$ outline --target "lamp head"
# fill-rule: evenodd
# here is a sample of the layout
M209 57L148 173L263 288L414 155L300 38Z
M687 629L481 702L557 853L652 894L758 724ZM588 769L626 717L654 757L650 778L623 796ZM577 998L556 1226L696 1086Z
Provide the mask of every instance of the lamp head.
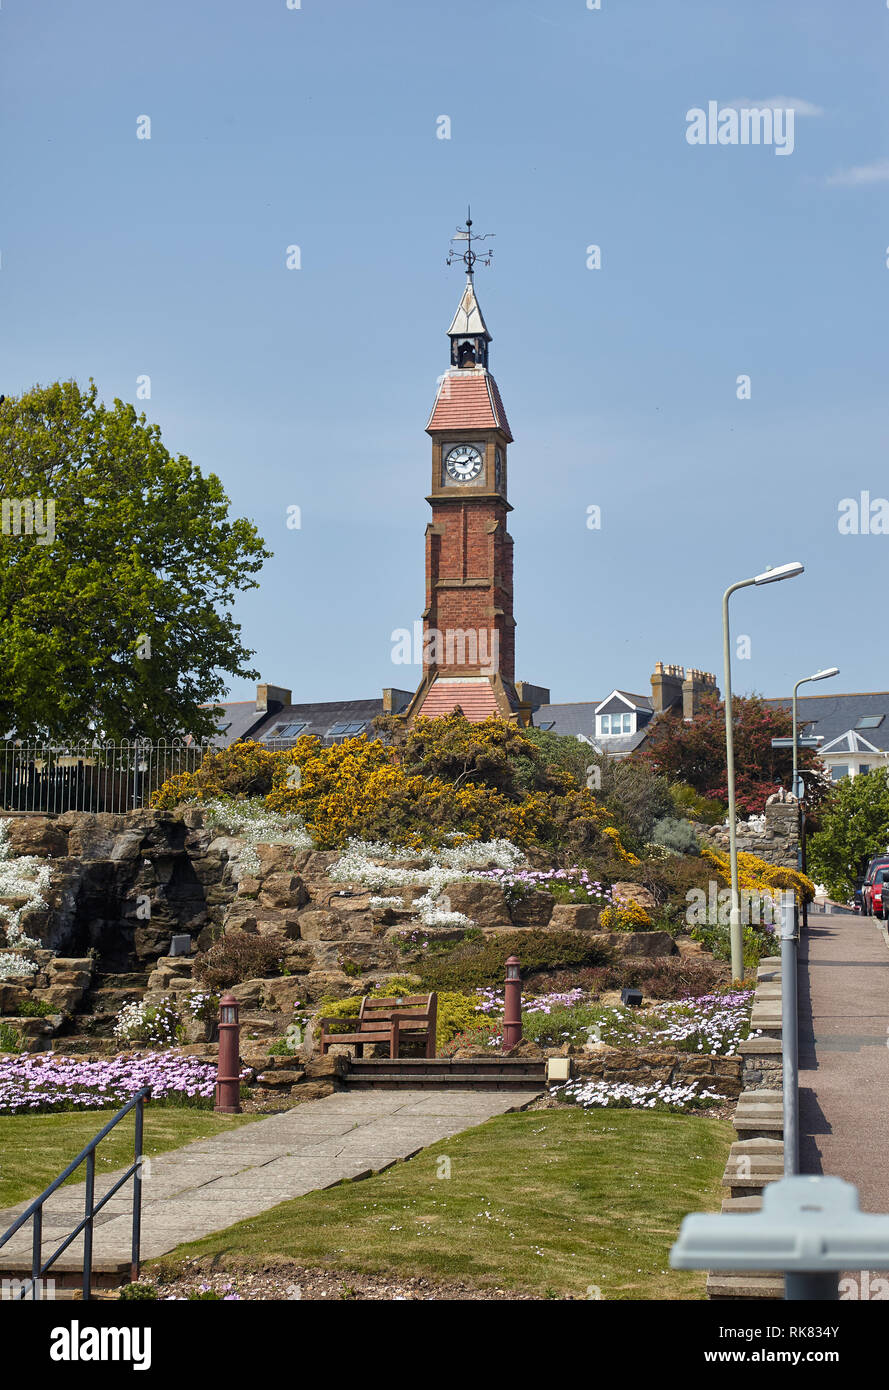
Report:
M831 667L820 670L807 679L811 681L819 680L832 677L839 674L839 668L835 667Z
M796 561L772 568L768 568L762 573L755 577L754 584L759 585L774 582L795 576L804 572L804 566L802 562Z

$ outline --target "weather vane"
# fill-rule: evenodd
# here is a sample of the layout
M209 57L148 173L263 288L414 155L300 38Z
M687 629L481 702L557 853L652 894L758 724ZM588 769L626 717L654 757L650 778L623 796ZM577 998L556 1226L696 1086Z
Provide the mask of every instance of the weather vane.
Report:
M449 250L447 258L448 267L459 259L465 264L468 277L472 278L476 261L480 259L483 265L490 266L492 262L493 248L486 248L481 252L473 251L473 242L482 242L496 234L486 234L482 236L472 233L471 208L468 208L465 229L458 228L456 235L451 238L451 242L462 241L467 243L466 250L462 251L452 246Z

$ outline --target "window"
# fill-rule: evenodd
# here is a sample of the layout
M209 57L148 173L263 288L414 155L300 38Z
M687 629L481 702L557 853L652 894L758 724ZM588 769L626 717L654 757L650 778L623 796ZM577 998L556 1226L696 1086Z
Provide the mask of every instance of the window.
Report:
M291 739L295 739L307 726L307 721L302 721L275 725L273 729L263 736L262 741L266 742L278 740Z
M858 764L858 774L861 775L867 774L871 769L869 763Z
M535 726L542 730L552 730L555 726L555 721L548 721Z
M842 780L849 776L849 769L848 765L834 765L831 769L831 780L836 781Z
M326 737L331 738L337 738L352 737L362 732L366 728L367 720L354 722L346 721L340 721L334 724L329 730Z
M630 712L620 714L605 714L600 716L600 734L610 736L633 733L633 716Z
M875 715L860 718L854 726L857 729L875 729L879 727L883 721L885 715Z

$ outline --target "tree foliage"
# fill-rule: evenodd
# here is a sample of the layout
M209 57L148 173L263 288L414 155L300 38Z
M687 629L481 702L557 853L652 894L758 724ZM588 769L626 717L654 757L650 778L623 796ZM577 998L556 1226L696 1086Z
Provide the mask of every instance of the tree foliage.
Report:
M656 721L645 744L634 757L648 762L672 781L684 781L701 795L728 803L725 738L725 706L713 696L707 696L695 718L687 723L681 716L667 713ZM739 815L762 814L767 797L774 792L779 781L789 788L792 772L792 748L772 749L770 739L792 735L792 717L788 710L767 706L761 697L733 697L733 729L736 799ZM813 749L799 749L799 768L814 769L819 765ZM820 788L813 788L816 799Z
M238 626L226 610L237 592L257 586L253 577L268 554L251 521L229 518L229 501L217 476L203 474L184 455L172 456L162 443L159 428L119 399L110 408L98 401L95 384L84 390L72 381L37 387L0 405L0 494L7 501L8 523L0 537L0 726L24 736L83 737L92 732L107 738L212 733L216 727L212 710L200 707L224 695L227 676L253 677ZM44 535L18 533L10 507L40 499Z
M871 857L886 850L889 839L889 780L884 769L874 769L868 773L844 779L832 786L820 810L820 830L808 841L808 865L811 877L825 885L831 897L839 901L850 900L857 881Z

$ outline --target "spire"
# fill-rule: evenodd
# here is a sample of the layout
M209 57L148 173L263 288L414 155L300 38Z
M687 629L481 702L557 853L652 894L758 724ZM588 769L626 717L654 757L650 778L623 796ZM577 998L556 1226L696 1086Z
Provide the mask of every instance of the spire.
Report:
M461 300L448 332L451 343L451 366L459 368L482 366L486 368L488 363L488 345L491 340L475 292L473 275L476 262L481 258L483 265L490 265L493 251L489 249L480 253L473 249L473 244L488 239L491 234L480 236L472 232L471 210L468 209L465 229L458 229L451 242L466 242L466 251L461 251L452 246L446 259L449 265L459 258L466 267L467 281Z

